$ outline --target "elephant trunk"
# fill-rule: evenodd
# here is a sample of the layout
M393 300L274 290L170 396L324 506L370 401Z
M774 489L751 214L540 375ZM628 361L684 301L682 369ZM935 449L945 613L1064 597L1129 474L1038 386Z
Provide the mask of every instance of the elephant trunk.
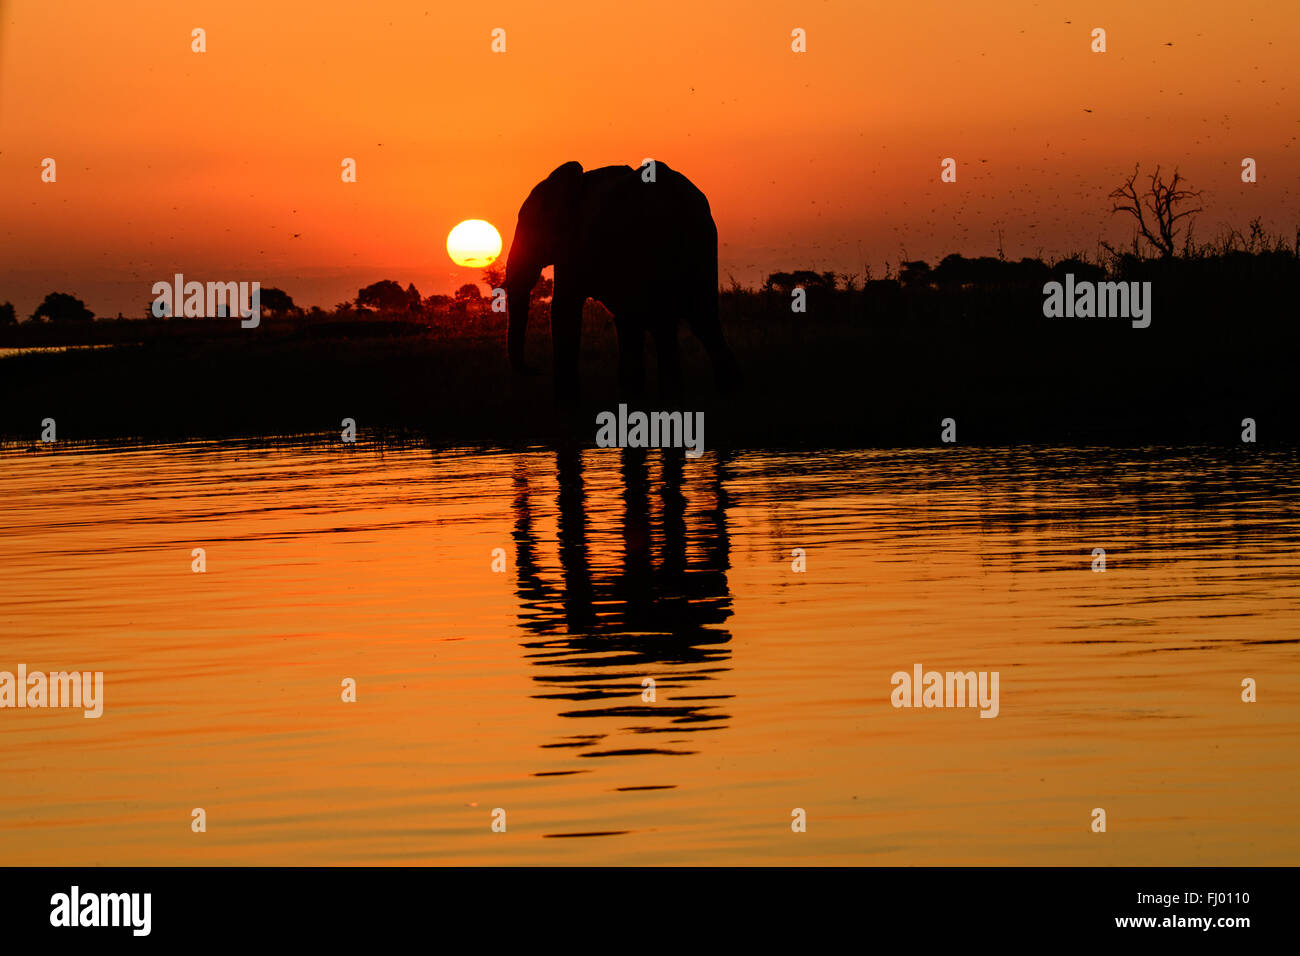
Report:
M517 374L527 371L524 359L526 330L528 322L531 293L542 271L540 266L524 261L522 256L515 253L520 244L517 239L512 246L507 262L505 285L507 304L508 326L508 353L511 367Z

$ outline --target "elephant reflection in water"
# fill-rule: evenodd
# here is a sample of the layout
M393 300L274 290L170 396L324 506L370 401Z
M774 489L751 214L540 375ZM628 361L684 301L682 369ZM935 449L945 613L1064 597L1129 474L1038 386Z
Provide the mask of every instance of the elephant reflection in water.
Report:
M709 506L698 513L698 527L691 527L683 484L683 458L679 450L662 453L659 508L654 508L650 463L645 449L622 449L620 469L623 504L620 546L592 549L591 542L613 537L606 522L589 531L582 451L574 447L557 451L558 495L557 538L560 584L549 583L540 564L534 518L535 488L522 462L514 476L514 540L521 627L539 637L524 644L532 663L542 670L534 678L548 689L537 698L598 702L598 706L562 712L563 717L634 717L653 724L618 728L638 733L683 733L718 728L730 715L718 711L718 702L732 695L690 693L687 686L711 680L728 670L730 633L718 627L732 615L728 586L729 542L726 525L725 463L710 465ZM584 757L636 753L680 753L692 751L641 747L611 750L584 750ZM548 747L597 748L605 734L580 734ZM644 677L656 680L655 702L645 700ZM620 559L616 569L599 559L607 553ZM617 511L610 502L600 513Z

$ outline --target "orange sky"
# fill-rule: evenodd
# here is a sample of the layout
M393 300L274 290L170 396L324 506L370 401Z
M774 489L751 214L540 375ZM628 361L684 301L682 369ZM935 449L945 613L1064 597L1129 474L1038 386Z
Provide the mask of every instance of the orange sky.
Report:
M584 0L448 5L428 0L341 2L0 0L0 295L26 317L48 291L73 292L99 314L143 315L154 282L178 271L200 281L247 279L285 288L300 305L332 305L381 277L415 283L425 295L480 278L446 258L445 235L459 220L482 217L497 225L508 248L518 207L531 185L569 158L591 167L657 157L685 173L709 196L721 234L721 273L751 284L773 269L810 268L882 275L887 261L996 253L999 229L1007 256L1091 252L1100 238L1123 241L1130 227L1110 214L1106 195L1137 162L1175 165L1208 196L1197 230L1203 237L1261 215L1267 227L1291 234L1300 222L1300 109L1294 53L1300 46L1300 6L1292 1L1155 0L1069 4L1024 0L863 4L860 0L613 3ZM1259 161L1259 183L1242 185L1239 164L1246 155ZM1108 30L1108 53L1091 54L1089 33L1098 25ZM958 158L958 183L939 183L939 160ZM358 160L358 183L339 180L344 156ZM791 53L790 30L807 30L808 53ZM490 52L492 28L507 29L507 53ZM40 182L41 159L57 161L58 183ZM190 52L193 27L206 29L208 53Z

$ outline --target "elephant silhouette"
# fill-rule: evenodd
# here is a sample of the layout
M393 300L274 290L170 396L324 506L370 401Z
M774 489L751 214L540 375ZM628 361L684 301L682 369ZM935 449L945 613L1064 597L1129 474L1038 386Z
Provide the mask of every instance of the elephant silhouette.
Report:
M724 729L731 715L723 708L732 695L704 689L723 681L730 668L730 634L725 625L733 610L727 575L730 566L725 461L719 459L692 507L684 488L682 455L674 450L662 458L658 496L645 449L623 449L621 455L622 516L617 525L603 516L612 503L600 492L599 519L592 522L581 449L566 446L556 451L555 548L559 569L546 568L537 530L553 512L538 500L538 479L522 461L514 474L514 541L521 628L530 636L522 645L538 671L533 678L542 689L534 697L567 702L563 717L584 718L590 728L604 727L606 732L580 733L543 747L577 750L584 756L684 753L670 747L645 746L645 740L689 740L688 735ZM672 697L651 705L641 702L643 676L654 676ZM610 749L610 736L629 731L643 743ZM599 559L617 558L616 568Z
M706 196L685 177L657 160L652 167L608 166L586 172L576 160L562 164L533 188L521 207L506 266L509 360L516 373L532 373L525 361L525 341L531 291L546 266L554 266L551 318L554 384L557 400L573 400L579 393L579 350L583 306L588 298L597 300L613 315L618 336L620 392L632 398L640 397L645 387L644 353L647 330L656 342L658 385L665 398L678 399L682 387L677 332L681 315L709 353L719 386L730 391L741 382L737 364L722 335L718 306L717 231Z

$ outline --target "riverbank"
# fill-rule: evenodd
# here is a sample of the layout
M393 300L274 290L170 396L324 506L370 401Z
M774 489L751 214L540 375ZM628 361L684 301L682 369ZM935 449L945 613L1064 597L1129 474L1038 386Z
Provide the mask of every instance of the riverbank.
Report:
M920 288L877 282L862 290L811 295L806 313L792 313L784 294L738 291L722 295L724 331L747 377L743 391L727 397L716 392L707 358L692 335L681 333L687 409L705 412L707 447L939 445L947 418L958 444L1242 443L1245 419L1253 419L1258 443L1297 440L1296 325L1279 306L1284 284L1155 282L1150 327L1138 328L1123 318L1046 318L1039 286ZM0 436L9 441L37 441L45 419L55 419L59 440L207 438L338 432L345 417L371 433L415 431L434 443L486 443L509 446L573 437L594 442L596 413L618 408L615 374L617 340L608 314L590 304L584 322L582 361L585 400L575 412L559 414L551 401L548 323L535 317L529 332L529 353L543 374L525 380L511 376L505 359L505 318L489 311L434 323L393 317L329 321L266 318L258 329L242 329L236 320L128 320L6 329L0 348L79 344L112 347L23 354L0 359Z

